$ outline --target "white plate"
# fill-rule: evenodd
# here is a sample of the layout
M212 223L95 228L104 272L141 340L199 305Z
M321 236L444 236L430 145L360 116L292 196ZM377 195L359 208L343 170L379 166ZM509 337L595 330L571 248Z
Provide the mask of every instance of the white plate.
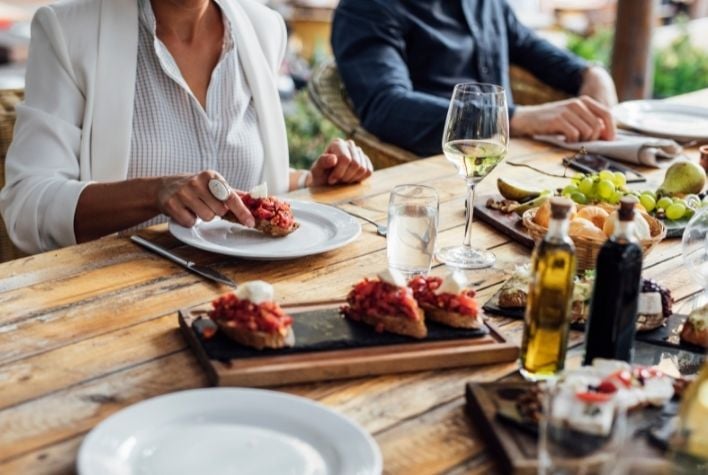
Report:
M174 237L187 244L206 251L258 260L271 260L288 259L322 253L347 245L356 239L361 232L361 226L353 217L334 207L308 202L290 201L294 216L301 226L294 233L281 238L275 238L231 222L219 219L208 222L198 221L194 227L186 228L172 221L169 224L169 230Z
M708 139L708 108L679 104L658 100L640 100L626 102L616 105L613 111L618 124L649 135L672 138L681 141L703 140Z
M347 418L319 404L303 398L266 390L231 388L212 388L183 391L147 400L120 411L99 424L84 440L78 454L77 468L80 475L228 475L236 474L351 475L379 475L382 470L382 458L377 445L369 434Z

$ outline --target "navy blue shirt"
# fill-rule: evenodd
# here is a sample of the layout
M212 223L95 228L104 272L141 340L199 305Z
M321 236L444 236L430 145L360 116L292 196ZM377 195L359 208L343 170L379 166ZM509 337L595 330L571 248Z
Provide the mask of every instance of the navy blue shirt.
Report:
M509 95L509 64L513 63L528 70L549 85L574 95L578 92L587 63L540 38L530 29L520 23L505 0L340 0L333 22L332 44L340 74L364 127L382 140L402 147L422 156L440 154L443 129L449 102L455 83L475 81L502 85L506 90L511 117L514 110L513 98Z

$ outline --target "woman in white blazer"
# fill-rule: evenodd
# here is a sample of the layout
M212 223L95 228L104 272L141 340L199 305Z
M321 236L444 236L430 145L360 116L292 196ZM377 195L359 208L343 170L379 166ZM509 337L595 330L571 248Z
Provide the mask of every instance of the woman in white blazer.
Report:
M140 4L145 1L154 19L155 48L162 48L166 58L176 64L191 97L206 107L215 68L223 58L227 31L233 40L241 72L250 92L257 121L257 155L263 158L259 174L274 195L302 186L357 182L371 174L371 163L352 142L334 141L309 172L289 169L287 139L276 83L287 40L281 16L253 0L72 0L40 8L33 21L24 103L18 106L14 138L6 159L6 184L0 195L0 208L11 238L24 251L33 253L70 245L137 226L162 213L189 227L199 218L208 220L232 210L244 225L253 225L253 218L233 191L226 202L217 201L207 189L210 179L223 179L217 171L200 168L196 159L192 173L128 178L136 142L132 127L135 119L136 69L142 65L139 53ZM164 125L172 126L169 117Z

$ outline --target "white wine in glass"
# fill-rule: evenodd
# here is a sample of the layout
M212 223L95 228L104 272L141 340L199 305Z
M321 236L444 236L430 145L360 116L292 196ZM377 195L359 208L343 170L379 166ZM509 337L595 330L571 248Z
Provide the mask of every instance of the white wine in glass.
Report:
M464 83L456 85L451 99L442 140L443 151L447 159L456 166L459 174L465 179L468 186L467 205L467 218L463 245L444 248L439 250L436 255L438 260L450 266L467 269L491 267L495 262L495 255L489 251L472 248L472 229L475 186L501 162L507 153L509 138L509 125L506 96L504 89L498 85L475 83Z

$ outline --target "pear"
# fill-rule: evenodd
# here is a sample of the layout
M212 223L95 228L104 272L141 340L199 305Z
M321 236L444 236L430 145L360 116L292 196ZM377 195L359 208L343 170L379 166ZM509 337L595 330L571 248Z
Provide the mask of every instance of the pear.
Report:
M498 178L497 183L498 189L500 193L504 198L522 203L537 198L542 194L542 190L531 188L525 186L507 179Z
M667 170L665 176L664 181L657 191L657 194L663 196L682 196L688 194L698 194L703 190L706 180L706 173L704 169L696 163L688 161L681 161L671 165Z

